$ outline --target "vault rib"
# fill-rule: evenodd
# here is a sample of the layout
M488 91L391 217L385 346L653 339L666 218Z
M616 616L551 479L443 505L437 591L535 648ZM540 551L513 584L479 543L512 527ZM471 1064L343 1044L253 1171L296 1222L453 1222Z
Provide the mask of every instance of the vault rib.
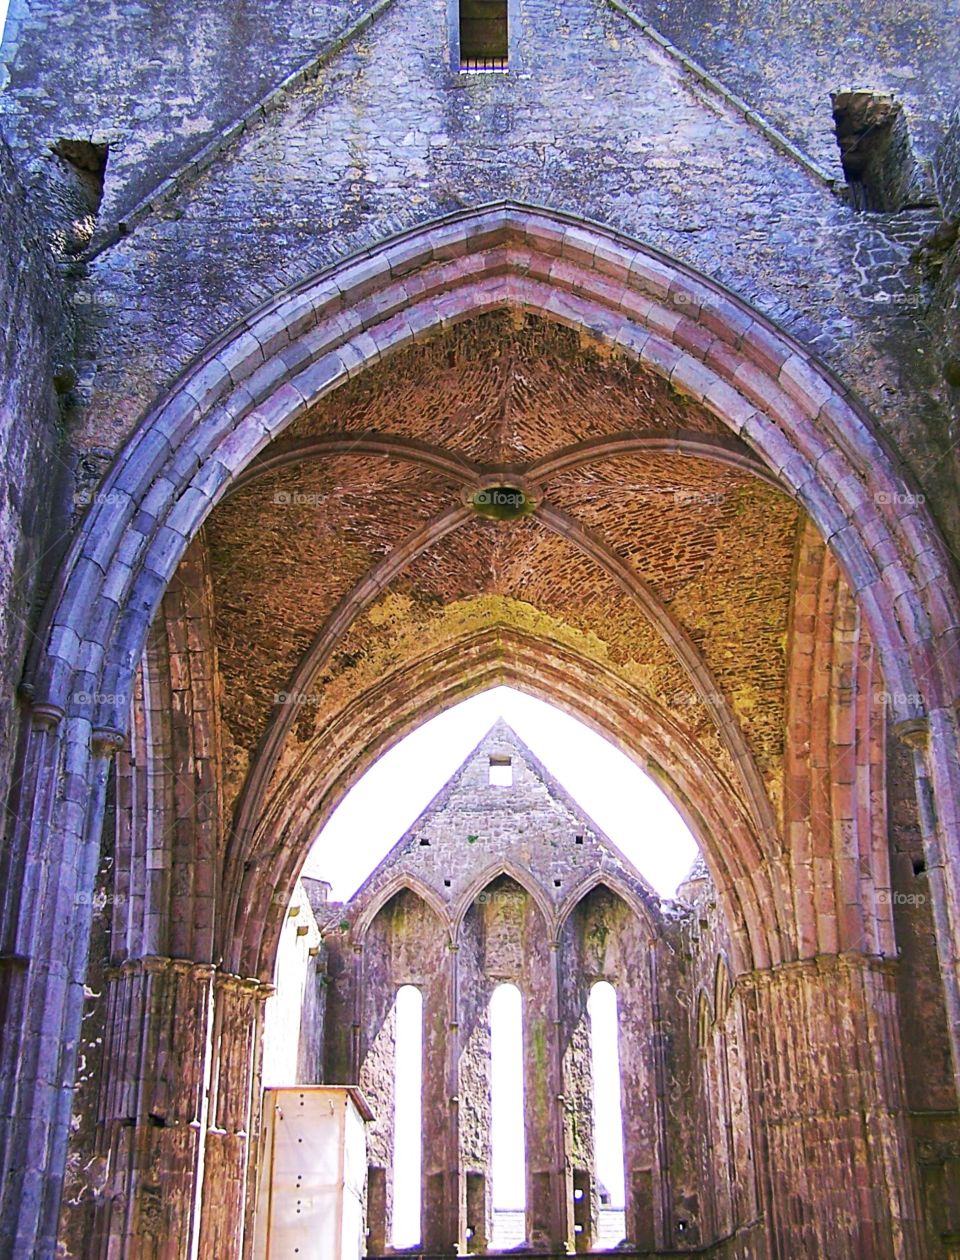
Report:
M714 721L725 746L737 768L755 826L777 854L781 846L774 813L753 755L731 708L698 648L678 621L610 547L557 508L543 502L537 513L545 527L569 542L601 567L642 611L684 669L696 693ZM374 566L336 607L303 656L284 691L295 695L309 692L317 674L351 624L410 563L473 517L469 509L458 506L434 518ZM276 704L253 760L238 801L231 843L241 845L259 816L264 795L297 711L296 706Z

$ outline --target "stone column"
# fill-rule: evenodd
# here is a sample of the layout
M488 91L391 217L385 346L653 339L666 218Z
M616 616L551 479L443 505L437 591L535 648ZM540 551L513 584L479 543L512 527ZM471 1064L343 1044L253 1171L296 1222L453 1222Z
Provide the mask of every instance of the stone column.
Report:
M4 1015L0 1053L0 1151L2 1174L0 1210L0 1257L4 1260L54 1260L92 919L92 903L110 763L122 737L115 730L93 730L84 718L64 718L58 710L35 706L16 768L21 790L11 806L18 819L0 865L0 895L3 899L0 957L1 1004Z
M655 945L637 933L634 967L625 970L617 985L620 1065L625 1174L625 1216L626 1238L639 1250L653 1250L659 1238L663 1246L669 1197L662 1174L662 1155L666 1139L664 1048L665 1036L657 987Z
M563 1092L558 1039L558 1005L552 947L548 945L543 959L528 960L529 970L524 993L523 1039L524 1043L524 1091L526 1150L528 1173L527 1211L528 1237L531 1246L547 1248L559 1254L567 1253L566 1222L566 1177L562 1117L558 1119ZM533 980L535 961L541 964L540 975Z
M553 1081L553 1145L555 1156L552 1181L552 1242L563 1252L570 1254L575 1252L572 1170L568 1173L566 1143L566 1105L562 1039L564 1030L561 1015L561 947L558 938L550 941L550 988L549 992L548 1057L550 1075Z
M463 1216L461 1241L466 1243L466 1226L471 1225L475 1234L463 1252L478 1253L487 1251L492 1235L491 1137L490 1133L491 1105L489 1000L491 987L480 966L480 926L475 910L464 921L455 955L457 1032L455 1049L456 1061L451 1064L451 1084L458 1099L454 1121L457 1129L457 1166L463 1170Z
M951 904L951 870L956 864L954 856L942 839L945 829L948 836L960 834L948 814L960 808L959 799L944 778L942 759L932 756L930 721L924 717L900 722L893 727L892 734L913 753L918 815L923 840L926 865L951 1044L955 1082L960 1095L960 939L954 927L960 917L960 907Z
M213 966L158 956L129 961L107 974L103 1067L95 1164L87 1174L95 1192L88 1258L95 1260L190 1260L205 1124L205 1075L211 1014Z
M798 1256L843 1256L847 1260L917 1260L925 1255L905 1096L893 962L850 954L794 963L742 977L748 1062L763 1169L763 1203L774 1260L794 1260Z
M448 959L443 958L440 969L424 987L422 1127L423 1141L422 1194L422 1244L425 1252L441 1254L454 1253L459 1240L459 1162L456 1136L456 1090L450 1088L451 1046L457 1039L455 1008L451 999L451 985L455 983ZM449 960L455 961L455 955L451 954Z
M263 1005L274 986L218 972L214 982L214 1011L211 1043L208 1124L205 1140L202 1196L200 1206L198 1257L220 1260L242 1260L249 1253L252 1237L249 1221L255 1197L256 1161L260 1111Z
M443 1092L436 1091L435 1102L431 1102L433 1094L425 1091L423 1103L425 1109L433 1104L445 1118L444 1139L445 1182L443 1208L444 1248L459 1254L467 1253L466 1185L460 1151L460 1101L459 1069L461 1046L461 1025L459 971L459 945L448 941L444 990L441 996L441 1008L444 1013L443 1064L437 1063L437 1070L442 1072ZM424 1247L428 1246L425 1220Z

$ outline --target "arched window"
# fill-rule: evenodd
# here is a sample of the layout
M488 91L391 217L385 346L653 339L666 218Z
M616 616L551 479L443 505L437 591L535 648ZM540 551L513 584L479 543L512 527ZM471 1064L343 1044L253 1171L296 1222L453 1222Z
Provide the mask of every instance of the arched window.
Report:
M722 1023L729 1007L731 986L730 974L724 957L720 954L717 959L715 981L714 1009L716 1019Z
M415 1246L421 1241L422 1096L423 1052L423 999L419 988L405 984L398 990L395 1003L395 1064L392 1243L395 1248Z
M601 1249L617 1245L625 1236L625 1179L617 998L615 988L605 980L592 985L588 1002L593 1095L595 1170L600 1199L600 1217L595 1245Z
M522 998L519 990L514 984L504 983L497 986L491 997L489 1008L491 1048L491 1158L492 1198L494 1216L492 1246L496 1249L507 1249L525 1242L526 1178L523 1072L523 1025Z

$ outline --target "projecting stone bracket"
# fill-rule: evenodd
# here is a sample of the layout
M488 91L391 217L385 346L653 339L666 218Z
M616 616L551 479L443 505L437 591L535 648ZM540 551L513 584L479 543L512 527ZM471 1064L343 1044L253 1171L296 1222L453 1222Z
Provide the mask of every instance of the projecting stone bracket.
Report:
M903 720L894 724L891 731L899 741L911 749L922 751L928 749L930 736L929 721L926 717L917 717Z

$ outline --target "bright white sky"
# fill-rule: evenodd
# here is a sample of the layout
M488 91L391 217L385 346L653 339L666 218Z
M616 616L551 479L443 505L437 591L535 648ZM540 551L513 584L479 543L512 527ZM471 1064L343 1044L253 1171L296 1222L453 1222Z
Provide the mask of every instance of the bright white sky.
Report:
M8 6L8 0L0 0L0 41L2 41L3 32Z
M503 716L551 773L622 850L663 897L672 897L696 856L697 846L684 822L657 786L625 755L578 720L541 701L502 686L469 699L422 725L384 755L348 793L317 839L304 868L306 874L328 880L333 886L332 899L347 900L408 828L481 739L499 715Z

